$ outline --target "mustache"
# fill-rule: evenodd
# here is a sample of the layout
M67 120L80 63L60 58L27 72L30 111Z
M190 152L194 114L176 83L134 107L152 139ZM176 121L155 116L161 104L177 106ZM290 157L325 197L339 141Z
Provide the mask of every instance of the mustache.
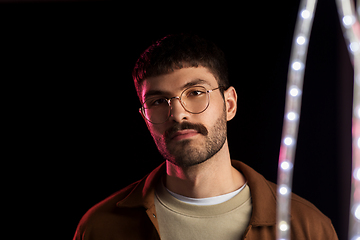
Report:
M199 124L195 124L187 122L182 122L184 123L177 123L175 124L167 130L165 132L164 136L166 141L169 141L174 134L178 131L188 129L193 129L205 136L209 135L208 134L208 131L206 127L202 124L198 123Z

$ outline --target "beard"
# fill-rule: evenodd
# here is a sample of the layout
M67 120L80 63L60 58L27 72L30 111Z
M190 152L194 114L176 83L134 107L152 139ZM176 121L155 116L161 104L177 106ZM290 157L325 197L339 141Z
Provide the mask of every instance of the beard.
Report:
M178 166L183 168L187 168L205 162L216 154L223 146L226 140L227 130L225 109L222 115L217 120L214 126L209 130L202 124L195 124L188 122L176 123L166 131L163 137L157 138L153 135L154 140L160 153L165 159ZM198 131L201 139L193 140L195 139L186 139L175 142L172 142L170 138L173 133L180 130L184 130L185 129L194 129Z

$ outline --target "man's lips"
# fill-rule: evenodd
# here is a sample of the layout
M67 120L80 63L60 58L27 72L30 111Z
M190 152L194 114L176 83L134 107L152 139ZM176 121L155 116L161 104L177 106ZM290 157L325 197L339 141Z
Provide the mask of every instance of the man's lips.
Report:
M189 138L198 134L200 133L196 130L192 129L183 129L185 130L180 130L176 132L171 136L171 140L179 140L187 138Z
M205 126L201 124L195 124L187 122L182 122L184 123L176 123L168 129L165 131L164 136L165 142L168 143L173 140L179 140L189 138L199 134L206 136L208 135L208 132Z

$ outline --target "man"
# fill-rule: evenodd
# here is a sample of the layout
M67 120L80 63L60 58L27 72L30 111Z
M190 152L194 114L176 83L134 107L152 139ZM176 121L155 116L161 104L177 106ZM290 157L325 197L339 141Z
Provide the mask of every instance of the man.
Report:
M223 52L212 43L198 36L183 34L166 36L148 48L138 59L133 72L134 83L142 106L140 112L160 152L166 161L144 178L109 197L95 206L86 213L79 224L74 239L97 239L101 240L114 239L245 239L276 239L276 185L266 180L258 173L240 161L231 160L227 140L227 122L235 116L237 108L237 91L229 85L226 63ZM292 239L338 239L330 220L309 202L293 194L291 205L291 231Z

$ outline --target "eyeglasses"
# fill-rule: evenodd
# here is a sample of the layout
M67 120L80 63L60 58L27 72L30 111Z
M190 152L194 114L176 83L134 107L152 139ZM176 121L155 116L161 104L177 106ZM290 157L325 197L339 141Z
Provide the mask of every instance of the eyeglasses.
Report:
M168 98L162 97L155 97L147 99L139 110L148 121L154 124L159 124L163 123L167 121L171 115L171 99L178 99L185 110L190 113L195 114L199 114L205 111L208 107L210 103L210 93L221 88L221 86L217 88L209 90L202 86L193 86L186 89L177 97Z

